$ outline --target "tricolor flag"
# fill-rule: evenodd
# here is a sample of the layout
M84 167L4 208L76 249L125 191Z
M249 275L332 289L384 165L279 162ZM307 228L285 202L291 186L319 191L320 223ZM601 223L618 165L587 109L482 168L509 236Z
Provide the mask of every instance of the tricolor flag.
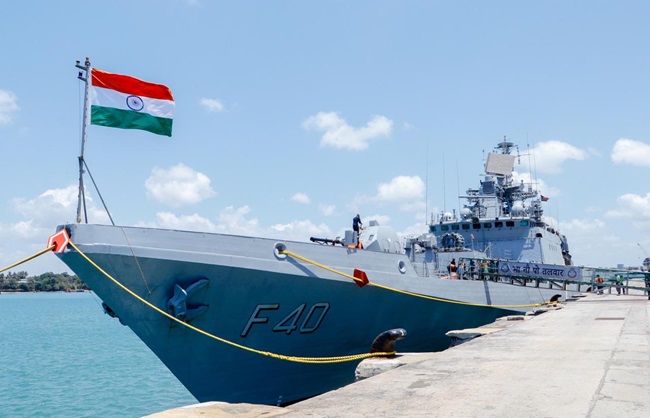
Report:
M175 104L171 91L167 86L143 81L130 76L115 74L93 68L91 86L91 124L126 129L139 129L162 135L171 136L172 132L173 113Z
M544 196L545 195L540 195L541 197L541 201L545 202L549 200L549 198Z

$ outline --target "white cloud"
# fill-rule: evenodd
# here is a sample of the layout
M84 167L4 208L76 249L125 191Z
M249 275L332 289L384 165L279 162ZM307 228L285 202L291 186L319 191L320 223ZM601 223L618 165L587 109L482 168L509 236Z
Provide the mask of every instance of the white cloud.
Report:
M209 220L197 214L179 216L169 212L160 212L156 214L156 220L155 224L150 226L170 229L194 231L211 232L216 231L216 226Z
M639 224L650 226L650 193L647 193L645 197L636 194L628 193L617 197L618 209L611 210L606 213L606 217L619 218L627 218L635 220Z
M420 200L424 197L425 185L422 179L418 176L397 176L388 183L381 183L377 188L377 193L373 199L376 201L384 203L395 203L395 202L404 204L415 201Z
M315 224L310 220L294 221L284 224L276 224L269 227L260 227L258 220L254 218L247 218L252 210L247 206L238 207L230 206L223 209L217 216L217 223L197 214L187 215L179 215L168 212L158 212L154 222L140 222L137 226L193 231L202 231L237 235L308 241L311 236L331 236L332 232L326 224Z
M308 195L304 193L295 193L290 199L298 203L304 204L308 204L310 203L310 199Z
M322 214L326 216L332 216L336 211L336 205L319 204L319 209Z
M54 233L57 225L75 222L77 202L77 186L72 185L65 188L48 190L33 199L21 198L15 198L10 201L11 208L21 219L13 223L0 224L0 265L5 266L32 255L32 254L45 248L49 236ZM69 271L69 269L55 257L46 254L16 268L19 271L24 270L39 274L48 271ZM91 195L86 191L86 205L89 223L109 224L109 219L106 213L102 209L95 207Z
M260 229L258 219L247 219L247 216L252 210L246 205L239 208L232 206L227 207L221 211L218 217L218 231L224 233L242 235L256 235L260 236L264 235Z
M195 171L181 163L167 170L157 167L153 167L151 176L145 181L146 192L148 196L163 204L173 207L179 207L185 205L198 203L205 199L216 196L216 192L210 186L211 180L205 174Z
M537 146L531 150L532 155L531 157L535 170L546 173L555 174L562 172L562 165L569 160L582 160L586 159L588 155L587 151L582 150L567 143L555 140L538 143ZM524 157L521 162L527 165L529 159Z
M598 219L571 219L570 221L564 222L560 222L561 232L566 235L570 236L572 232L577 234L582 233L582 234L592 232L605 231L607 225L602 221Z
M415 237L419 236L424 233L428 232L428 225L424 222L419 222L408 226L397 234L401 237Z
M645 242L638 238L634 238L633 226L626 220L618 218L613 218L608 215L607 221L596 219L572 219L566 222L560 222L561 232L567 236L571 253L575 265L586 265L592 267L600 267L611 268L621 263L627 266L636 266L640 265L644 257L636 242ZM642 222L636 223L637 230Z
M34 229L41 228L51 229L60 223L76 221L76 215L78 196L78 187L74 185L61 189L51 189L44 192L37 197L32 199L16 198L11 201L13 210L22 217L28 219L30 224ZM88 214L89 221L96 223L107 223L109 220L108 216L103 209L96 207L90 194L86 191L86 207Z
M285 239L304 241L308 241L310 237L328 237L332 235L332 233L328 226L324 224L315 224L309 220L303 220L301 221L295 221L284 224L276 224L271 226L271 230L279 232L274 235L277 236L281 236Z
M10 124L13 120L13 114L19 110L17 103L17 98L12 92L4 90L0 90L0 125L5 125Z
M375 214L371 215L369 215L361 216L363 223L364 227L370 226L369 225L369 221L373 221L371 220L377 221L379 225L383 225L386 226L390 225L391 217L387 215ZM352 220L351 219L350 224L351 225L352 224Z
M330 146L336 148L354 150L363 150L367 148L370 141L383 137L387 137L391 134L393 122L385 116L377 115L373 116L368 122L365 127L357 128L351 126L335 112L319 112L318 114L311 116L303 122L304 129L322 131L324 132L320 142L321 146Z
M237 208L230 206L223 209L217 216L217 223L196 213L189 215L179 215L169 212L160 212L156 214L156 220L152 222L139 222L135 226L155 228L161 228L192 231L199 231L230 234L236 235L263 236L263 231L260 230L257 219L250 220L246 218L251 209L247 206Z
M380 183L377 187L377 192L374 196L358 195L348 206L348 211L358 213L361 207L365 206L368 202L372 202L384 205L390 205L397 206L401 211L412 212L426 210L426 203L424 197L426 187L422 179L418 176L397 176L387 183Z
M271 238L294 239L304 241L308 241L311 236L332 234L330 230L325 224L317 225L308 220L290 222L285 224L276 224L266 228L261 228L257 219L248 219L251 209L247 206L238 207L230 206L225 208L218 214L216 223L197 214L187 215L179 215L168 212L161 212L157 213L155 222L142 222L137 226L150 227L156 227L180 230L216 232L235 235L265 237Z
M219 100L206 98L202 98L200 101L200 105L204 107L208 112L215 112L213 113L221 112L225 110L225 107Z
M611 158L614 163L624 164L626 163L643 166L650 166L650 145L639 141L625 138L619 138L612 149Z

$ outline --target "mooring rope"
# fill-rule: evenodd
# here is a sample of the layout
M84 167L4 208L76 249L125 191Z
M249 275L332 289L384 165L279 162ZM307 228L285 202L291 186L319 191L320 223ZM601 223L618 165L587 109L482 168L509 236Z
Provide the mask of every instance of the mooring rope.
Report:
M236 348L264 356L286 361L301 363L316 364L329 364L360 360L373 357L383 357L395 355L397 352L383 352L356 354L357 355L322 357L305 357L284 355L256 349L242 345L207 332L187 323L164 311L143 298L125 286L113 277L94 262L71 241L69 245L73 247L81 256L101 273L119 287L145 305L171 320L187 328L205 336Z
M0 273L20 265L24 263L40 256L56 248L56 245L51 245L51 246L40 251L22 260L4 268L0 270Z
M468 306L485 307L500 309L512 309L530 307L538 307L553 304L553 302L548 302L531 304L513 305L497 305L479 304L475 303L451 300L407 291L379 284L369 281L368 285L380 288L389 291L404 294L410 296L441 302ZM284 249L279 251L279 254L284 254L334 273L353 280L358 283L364 283L361 279L340 271L334 269L314 261L288 250Z

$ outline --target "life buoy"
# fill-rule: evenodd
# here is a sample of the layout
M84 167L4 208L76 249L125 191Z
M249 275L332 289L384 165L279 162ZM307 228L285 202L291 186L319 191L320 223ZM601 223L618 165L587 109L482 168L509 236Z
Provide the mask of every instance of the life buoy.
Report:
M441 242L443 249L448 250L460 250L464 248L464 240L463 236L458 233L445 233L441 238Z

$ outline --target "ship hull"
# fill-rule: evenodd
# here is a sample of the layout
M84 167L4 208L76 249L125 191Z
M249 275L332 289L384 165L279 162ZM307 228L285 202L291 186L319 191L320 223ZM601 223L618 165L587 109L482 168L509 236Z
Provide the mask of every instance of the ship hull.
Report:
M130 328L162 361L199 401L245 402L276 405L290 403L352 383L357 360L328 364L312 364L274 358L245 350L183 326L149 307L125 291L99 271L98 266L127 288L165 312L174 312L170 307L178 287L187 290L202 280L206 285L187 295L188 324L229 342L254 349L288 356L317 357L343 356L368 352L373 339L385 330L403 327L409 335L395 345L400 352L438 351L450 346L446 331L483 325L505 315L530 309L522 305L548 301L557 291L484 281L447 280L418 276L406 255L359 250L343 247L284 241L286 249L334 270L349 274L355 269L363 270L372 283L431 297L419 297L370 285L361 288L347 277L291 257L278 255L276 240L238 236L154 229L74 224L66 226L75 245L97 265L93 265L72 248L58 255L103 300L109 312Z

